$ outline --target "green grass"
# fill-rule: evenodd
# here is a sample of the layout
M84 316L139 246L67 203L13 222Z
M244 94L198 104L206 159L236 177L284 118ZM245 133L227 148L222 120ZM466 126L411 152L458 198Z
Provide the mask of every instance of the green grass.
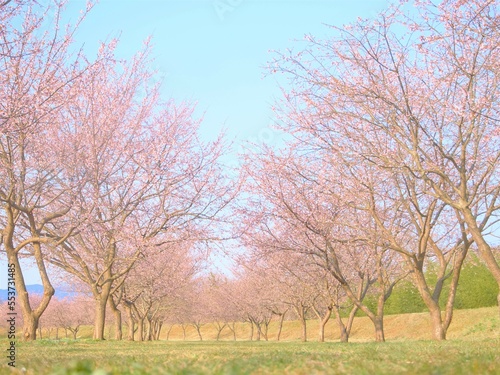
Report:
M406 341L381 343L354 343L344 344L329 342L325 343L273 342L142 342L110 341L98 342L89 340L71 341L59 341L43 340L31 343L18 343L17 370L11 373L5 364L0 367L1 374L22 373L32 375L55 374L201 374L500 374L500 339L484 339L479 340L456 340L444 342L422 341ZM6 341L2 339L1 344L6 346Z
M329 322L326 331L327 343L300 342L300 324L296 321L287 321L283 327L282 342L275 342L277 326L275 322L271 323L269 333L269 342L246 341L249 337L249 325L241 323L237 327L238 341L234 342L228 329L224 331L220 342L213 341L216 333L213 325L207 324L202 328L205 341L199 342L194 328L188 328L186 341L182 341L182 330L178 326L171 330L170 341L165 341L167 327L163 330L162 340L154 342L134 342L107 340L102 342L90 340L91 327L82 327L79 340L61 340L45 339L29 343L17 341L17 368L13 372L7 365L6 356L0 363L0 374L24 374L33 375L56 374L62 375L77 374L85 375L126 374L500 374L500 320L497 307L466 310L457 310L448 333L448 341L442 342L431 341L429 316L425 313L405 314L387 316L385 320L386 343L378 344L373 342L373 326L366 317L356 318L349 344L337 343L338 337L335 322ZM317 321L311 319L308 323L308 337L312 342L317 336ZM8 348L7 339L0 339L0 348ZM106 329L106 338L113 337L113 330Z

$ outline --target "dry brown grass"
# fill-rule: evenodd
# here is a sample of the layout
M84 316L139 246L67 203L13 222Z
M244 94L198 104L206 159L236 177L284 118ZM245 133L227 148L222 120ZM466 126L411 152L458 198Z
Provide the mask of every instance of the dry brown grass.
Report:
M467 339L500 338L500 319L497 307L491 307L466 310L456 310L447 337L451 339ZM387 315L384 320L386 340L425 340L432 339L430 319L428 313L411 313L413 314ZM358 342L373 341L374 331L371 321L366 317L357 317L354 321L351 336L351 341ZM299 321L285 321L281 337L283 341L301 340L301 329ZM335 341L339 339L336 323L332 318L326 327L326 341ZM250 324L240 322L237 326L237 340L250 340ZM318 336L318 320L307 320L308 340L316 340ZM215 325L207 324L201 328L203 340L214 340L216 336ZM180 325L174 325L169 336L169 340L183 340L183 333ZM192 326L186 328L186 340L193 341L200 340L195 330ZM270 340L275 340L278 328L278 322L274 321L270 323L268 336ZM232 340L232 333L226 327L221 333L221 340ZM161 339L166 339L166 334L169 327L165 326L162 331ZM254 340L256 336L254 332Z
M446 338L450 339L475 339L500 338L500 318L497 306L467 310L456 310ZM430 321L428 313L413 313L411 314L389 315L384 318L385 335L387 340L427 340L432 339ZM373 341L374 331L371 321L366 317L357 317L354 321L350 341L357 342ZM293 341L301 339L301 329L299 321L285 321L281 336L281 341ZM250 325L246 323L239 323L236 325L237 341L250 340ZM326 341L337 341L339 337L336 323L332 318L326 327ZM206 323L201 329L203 340L215 340L217 331L215 325ZM317 320L312 319L307 321L308 340L315 341L318 336L318 324ZM183 341L183 333L180 325L174 325L169 336L170 341ZM187 326L186 331L186 341L198 341L199 337L193 326ZM269 327L268 338L273 341L276 339L278 327L277 321L272 321ZM78 335L79 338L92 338L92 326L82 327ZM226 327L222 332L220 339L224 341L233 340L232 332ZM114 338L114 327L110 324L106 330L106 338ZM162 330L161 340L166 340L169 326L165 325ZM5 329L1 328L0 337L5 337ZM60 330L59 337L64 337L64 330ZM43 336L47 339L47 331L43 329ZM53 329L50 338L54 338L55 333ZM127 328L124 325L124 336ZM254 332L254 340L257 333Z

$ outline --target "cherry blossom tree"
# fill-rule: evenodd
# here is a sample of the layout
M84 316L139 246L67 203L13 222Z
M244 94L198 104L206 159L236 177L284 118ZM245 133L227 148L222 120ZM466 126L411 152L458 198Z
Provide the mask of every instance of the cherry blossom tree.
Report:
M312 286L315 290L312 294L314 297L310 305L312 310L318 319L319 329L318 341L325 342L325 329L326 325L330 320L333 314L337 323L340 333L340 342L347 342L355 315L358 309L354 303L346 325L344 323L340 310L348 299L342 291L342 286L329 272L322 268L316 266L310 271L315 272L311 275L313 281Z
M152 73L149 68L149 44L130 61L120 61L114 57L115 41L108 45L103 45L99 53L99 61L81 79L78 94L63 113L66 125L59 135L73 152L66 155L66 172L71 180L78 181L81 186L76 199L78 209L73 217L74 222L86 219L74 236L51 253L51 262L77 277L89 286L96 301L96 315L94 338L103 339L106 306L110 295L118 291L127 275L139 258L155 247L197 238L208 239L213 228L208 224L224 206L231 187L223 183L221 169L217 162L223 148L222 140L218 139L212 143L203 143L196 138L199 121L192 118L193 107L186 105L159 101L157 85L151 85Z
M301 324L301 337L303 342L307 342L307 321L313 300L317 297L315 293L317 291L313 288L314 280L314 275L308 260L299 254L288 254L286 259L280 254L266 252L266 249L254 249L253 260L249 260L252 270L258 277L263 289L271 287L271 289L262 296L262 303L266 310L270 312L269 321L277 310L281 320L283 318L284 312L279 310L279 305L284 305L295 314Z
M236 340L236 333L234 327L234 323L239 318L232 307L231 299L237 297L230 294L230 281L221 275L211 273L205 277L204 284L203 298L205 299L205 312L207 316L207 320L210 321L215 328L217 333L215 338L218 342L224 329L230 330L233 334L233 339Z
M340 283L350 300L372 320L378 341L384 341L383 326L383 307L395 284L403 275L395 254L388 254L388 247L381 238L372 219L362 211L356 209L350 200L363 199L356 194L350 195L335 175L337 166L328 162L316 154L309 153L293 145L289 145L289 149L280 154L266 148L261 156L253 155L247 166L249 177L249 190L255 198L244 204L243 213L246 217L243 233L243 239L247 245L259 246L267 252L281 254L285 262L296 253L307 257L309 262L325 269ZM363 301L369 288L377 288L379 297L376 310L372 311Z
M317 306L316 301L313 302L312 309L321 321L320 323L324 325L325 317L329 318L329 314L333 314L339 331L339 336L340 342L348 342L355 316L359 309L357 305L349 301L349 300L340 283L327 276L325 280L322 280L322 284L319 285L320 289L318 295L321 297L323 305L327 310L322 317L316 312ZM324 341L324 327L320 327L319 341ZM345 311L347 316L343 317Z
M194 276L200 271L201 259L193 253L193 249L187 241L176 245L172 244L168 246L158 247L139 259L125 280L123 289L125 295L122 299L129 309L134 311L134 320L128 324L132 330L136 323L138 330L137 334L139 340L152 340L159 336L159 327L161 323L162 311L167 311L191 290Z
M311 46L298 54L281 55L273 69L290 73L297 87L286 98L289 114L288 128L299 137L312 137L333 151L346 155L355 155L384 171L397 175L400 182L409 184L406 195L410 197L412 188L416 191L422 205L425 200L429 214L419 227L428 234L440 209L454 213L458 229L462 259L472 240L496 280L500 283L500 267L493 253L490 233L498 220L500 186L498 176L500 153L498 124L499 120L497 91L499 83L499 25L498 8L495 1L471 1L449 0L436 4L432 2L414 2L414 12L408 17L404 4L393 7L373 20L361 20L344 28L334 28L335 38L323 42L308 36ZM419 289L429 307L432 298L422 285ZM435 330L435 338L442 339L446 330L446 321L443 327ZM452 272L454 280L459 277L459 261ZM422 249L417 251L424 257L428 250ZM425 247L435 247L431 241Z
M495 124L499 122L492 95L498 86L496 56L498 52L495 42L498 20L495 6L490 2L472 2L446 1L438 6L428 3L419 3L417 9L421 13L410 19L397 7L391 9L374 21L362 20L346 29L337 29L339 38L323 42L310 37L310 42L319 53L307 48L301 56L285 57L285 69L301 87L287 96L288 128L304 141L314 144L326 154L335 154L338 161L351 169L350 176L359 182L354 190L363 190L370 195L373 202L368 210L389 247L407 259L414 281L431 314L435 339L444 339L452 318L454 298L462 264L473 240L495 276L498 266L485 239L497 221L498 197L497 164L498 134ZM368 166L383 179L387 194L382 194L382 189L366 183L361 177ZM441 317L438 301L446 279L450 280L445 316ZM432 287L424 274L425 265L437 264L438 272L437 282ZM393 226L397 211L403 212L397 228ZM385 209L376 201L386 201ZM407 228L403 237L401 223Z
M7 253L8 262L15 266L15 278L19 304L24 318L23 337L27 340L35 340L39 319L47 307L54 292L47 273L44 247L48 245L55 247L60 246L65 239L72 234L74 227L70 225L61 225L57 231L47 230L52 226L65 220L74 203L74 191L79 188L72 182L65 179L60 167L64 162L63 155L68 152L65 144L59 141L58 134L61 124L60 111L75 93L75 84L89 65L81 54L71 52L74 48L72 40L81 20L62 31L60 19L64 5L57 1L43 6L33 2L12 1L2 3L0 10L0 167L0 205L1 249ZM24 280L23 271L19 259L24 256L34 257L44 288L43 297L38 304L31 305ZM53 22L45 21L53 17Z
M265 279L255 275L256 274L247 274L245 277L239 280L239 288L241 292L239 299L240 306L244 321L250 324L250 334L249 339L254 341L254 335L256 341L260 341L263 337L264 341L268 341L268 328L273 315L268 303L268 298L265 297L266 289L269 285L264 282Z
M217 331L216 340L219 340L222 332L225 329L230 331L234 341L237 341L237 332L236 325L248 319L247 310L248 312L248 294L246 288L246 280L244 274L239 270L234 270L235 274L230 277L218 274L210 273L206 278L205 282L207 285L205 293L208 295L206 306L208 319L215 327Z
M73 335L73 339L77 340L77 335L82 325L91 325L93 316L92 300L84 296L80 296L70 299L58 299L56 298L52 300L41 320L42 324L46 328L64 329L67 334L68 330Z

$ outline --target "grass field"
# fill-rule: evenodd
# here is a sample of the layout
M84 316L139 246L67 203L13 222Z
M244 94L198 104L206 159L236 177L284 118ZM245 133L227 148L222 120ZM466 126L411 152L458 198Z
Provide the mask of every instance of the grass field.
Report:
M20 343L18 350L17 372L33 375L47 374L195 374L375 374L500 374L500 339L468 340L457 340L440 343L429 341L341 344L337 343L259 342L123 342L63 341L58 342L42 341L28 344ZM11 373L4 364L1 373Z
M299 330L298 322L286 322L283 342L274 342L273 331L275 327L271 326L269 342L246 341L245 325L239 327L240 340L235 342L228 339L218 342L210 340L214 330L210 325L204 326L207 341L182 341L176 327L169 336L174 340L150 342L107 341L99 342L85 338L74 341L45 339L30 343L17 342L16 369L12 371L8 366L6 357L0 365L0 374L27 374L31 375L56 374L92 374L96 375L113 374L500 374L500 321L497 308L457 311L453 325L450 329L449 340L444 342L428 341L428 324L426 314L413 314L390 316L385 320L388 342L380 344L372 342L372 329L364 317L357 319L351 343L345 344L335 342L335 326L331 323L327 330L327 336L330 341L325 343L310 342L304 343L297 341ZM309 325L310 339L317 337L312 320ZM8 349L7 340L1 339L0 347ZM188 339L195 340L194 332L189 332Z

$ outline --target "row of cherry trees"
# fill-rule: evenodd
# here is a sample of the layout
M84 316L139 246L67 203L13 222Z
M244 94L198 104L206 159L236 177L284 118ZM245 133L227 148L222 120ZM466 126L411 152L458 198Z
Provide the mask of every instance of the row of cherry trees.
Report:
M35 339L40 318L48 306L54 291L47 269L52 264L81 282L92 295L95 305L94 339L103 339L106 309L108 303L117 317L120 313L116 306L121 304L130 315L133 310L141 331L149 313L160 314L159 301L175 291L196 269L202 242L215 237L214 227L208 226L230 199L232 187L224 178L219 160L224 147L221 137L212 142L201 142L197 136L199 121L194 118L192 105L163 100L151 68L151 48L148 40L136 55L129 59L118 58L118 41L114 40L101 44L94 57L84 53L74 44L74 35L91 5L75 25L64 27L61 21L64 5L54 1L47 6L28 1L14 0L0 4L0 174L0 220L2 249L15 269L15 282L24 323L23 335L26 340ZM25 256L35 260L45 291L37 303L29 300L20 261Z
M303 342L307 340L307 320L318 318L320 323L319 340L324 342L326 325L334 315L338 324L341 341L347 342L357 307L350 303L333 278L317 267L308 267L308 273L298 273L301 267L297 263L277 264L272 269L262 264L258 267L254 263L236 278L228 278L214 274L193 277L192 271L179 273L185 278L176 276L178 265L169 264L157 274L155 269L149 269L147 281L143 281L145 273L141 272L140 281L134 278L133 270L125 281L121 290L110 297L106 313L107 338L118 340L143 341L158 340L161 335L168 340L172 329L182 330L184 340L187 331L194 332L200 341L206 339L204 332L208 330L214 333L216 341L222 338L260 340L281 339L284 320L299 319L302 327L301 333ZM59 339L64 337L76 339L82 336L82 328L94 324L96 311L91 293L83 286L83 293L62 299L54 297L39 320L37 337ZM39 304L43 296L34 293L30 297L30 304ZM278 329L276 336L270 337L269 328L273 320ZM241 335L245 324L249 330L249 334ZM133 296L126 294L133 291L141 291ZM7 303L1 306L2 311L7 311ZM127 329L126 335L121 334L123 327ZM8 328L5 322L0 325L4 329ZM141 267L134 267L139 273ZM163 278L160 273L169 276ZM161 262L152 266L157 267ZM122 319L121 312L125 313Z
M246 250L237 263L242 267L230 281L217 276L199 277L212 239L221 238L221 213L236 193L236 182L225 179L219 159L225 148L222 140L203 142L196 137L199 122L193 117L193 106L162 99L152 70L149 41L132 59L118 59L118 41L103 43L93 57L77 49L73 40L80 21L61 32L62 5L43 6L20 0L0 3L0 174L0 217L2 250L16 270L15 281L24 323L24 339L35 339L39 322L54 293L47 267L55 267L79 282L93 298L94 339L103 339L107 311L113 315L117 340L122 338L122 320L128 327L128 340L158 339L163 322L193 326L202 340L201 326L213 323L219 335L228 328L236 339L235 321L246 321L252 326L252 337L267 339L271 318L278 319L280 334L283 320L292 313L301 321L304 341L307 336L306 319L313 314L320 320L320 339L324 339L324 327L333 315L343 342L348 340L355 314L359 309L373 322L376 341L384 341L384 305L398 281L411 277L431 315L433 338L446 339L462 266L470 250L475 248L500 285L500 266L492 247L500 206L500 139L498 106L500 20L494 0L415 2L411 18L404 3L390 9L375 20L361 20L342 28L332 28L337 37L322 42L310 36L304 50L279 54L270 68L290 78L284 99L276 111L288 136L285 147L278 149L263 147L243 161L244 192L232 212L234 234ZM20 261L25 256L35 260L45 291L38 301L28 298ZM440 295L446 295L445 314L440 313ZM435 278L426 271L436 269Z
M307 36L308 46L298 52L280 53L271 65L272 71L285 74L291 87L276 110L281 116L282 129L291 136L282 150L266 148L248 158L246 166L248 199L241 207L242 223L239 230L244 244L252 249L253 255L273 268L277 258L287 264L292 257L302 257L301 263L319 266L334 279L351 302L373 321L377 341L383 341L383 306L398 279L411 277L431 315L434 339L443 340L452 319L454 300L462 266L471 247L475 247L500 286L500 266L492 248L498 226L500 183L500 124L499 109L500 57L499 53L500 23L497 4L493 1L468 1L448 0L435 5L432 1L416 2L410 17L404 3L393 7L374 20L362 20L343 28L333 28L335 38L323 41ZM377 305L371 308L363 301L368 292L377 296ZM445 312L441 313L439 297L448 288ZM437 278L426 277L426 269L437 268Z
M126 307L128 302L114 298L115 307L108 303L105 335L107 339L123 339L140 341L178 338L205 340L269 340L294 339L300 336L305 341L312 338L309 321L317 320L315 326L319 328L317 335L318 341L324 341L328 328L328 335L336 337L342 342L349 341L356 314L360 310L348 297L340 283L328 272L317 265L312 264L304 257L296 257L283 262L276 258L272 264L254 259L244 265L245 271L230 279L214 274L192 278L179 289L179 284L167 294L159 294L157 298L137 298L132 306ZM88 337L88 329L94 322L93 296L87 294L64 299L53 298L39 321L37 337L51 339ZM368 288L362 299L370 306L376 306L378 290ZM286 319L300 322L301 330L291 329L291 323L283 324ZM124 313L124 317L113 312L113 308ZM30 295L33 304L40 296ZM7 311L6 303L1 306L2 311ZM5 321L0 327L9 329ZM121 334L122 327L127 331L126 335Z

